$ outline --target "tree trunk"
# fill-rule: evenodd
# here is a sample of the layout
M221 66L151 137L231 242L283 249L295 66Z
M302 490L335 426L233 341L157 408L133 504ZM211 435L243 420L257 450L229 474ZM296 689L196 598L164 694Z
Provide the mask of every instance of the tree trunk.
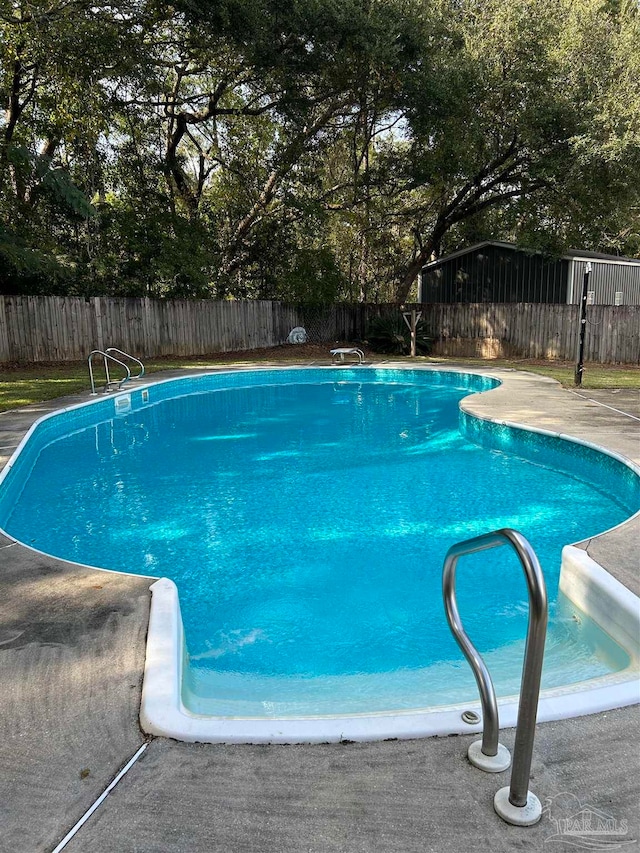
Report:
M243 250L245 245L246 239L261 215L268 209L283 180L304 153L308 143L327 123L335 114L341 103L330 102L311 125L306 126L298 136L294 137L284 151L279 165L271 171L258 197L250 210L239 222L227 248L221 269L222 275L229 276L241 266Z
M422 247L420 251L408 266L403 277L397 286L395 296L395 301L400 304L406 301L410 290L415 280L419 274L424 264L428 262L439 248L443 237L452 223L445 220L439 219L432 233L427 241Z

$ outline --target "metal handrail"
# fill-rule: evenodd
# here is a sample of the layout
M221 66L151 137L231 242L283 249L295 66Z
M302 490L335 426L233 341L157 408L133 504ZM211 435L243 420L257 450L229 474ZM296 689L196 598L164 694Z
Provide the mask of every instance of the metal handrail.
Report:
M126 352L114 347L108 347L105 351L107 354L114 353L124 357L124 358L134 362L140 366L140 372L135 376L129 378L133 379L138 379L142 378L145 374L145 369L144 365L141 360L137 358Z
M120 389L124 383L131 380L131 375L129 367L123 362L104 351L100 350L93 350L88 357L88 364L91 386L91 395L95 397L96 393L92 362L94 355L101 355L104 360L104 365L106 380L105 389L105 393L109 390L109 386L116 381ZM126 376L119 380L111 381L108 366L108 360L118 364L125 370Z
M462 556L508 544L515 550L524 570L528 588L529 604L529 617L515 739L513 763L510 786L497 792L494 805L499 815L509 822L529 825L540 819L541 807L537 798L528 790L546 633L548 608L545 580L538 559L531 545L521 533L509 528L505 528L458 543L450 548L445 558L443 572L443 593L447 619L455 638L472 668L479 689L483 712L483 735L481 753L490 758L499 752L498 734L499 726L498 710L494 687L487 667L465 632L458 611L455 593L455 578L458 559Z

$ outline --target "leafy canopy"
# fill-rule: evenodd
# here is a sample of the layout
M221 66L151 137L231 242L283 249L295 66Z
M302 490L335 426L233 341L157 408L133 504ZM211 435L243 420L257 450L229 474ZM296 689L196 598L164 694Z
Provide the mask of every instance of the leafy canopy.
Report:
M91 5L79 0L0 0L0 87L5 113L0 129L0 286L3 292L261 297L308 301L406 299L418 271L427 259L483 238L510 240L554 254L571 246L633 255L640 253L640 16L636 2L619 0L376 0L179 0L172 6L150 0Z

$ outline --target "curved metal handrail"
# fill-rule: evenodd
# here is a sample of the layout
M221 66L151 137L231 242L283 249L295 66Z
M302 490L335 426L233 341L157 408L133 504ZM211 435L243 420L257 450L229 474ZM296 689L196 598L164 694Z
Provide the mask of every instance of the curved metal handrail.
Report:
M528 587L529 603L529 618L518 713L511 780L508 796L508 804L517 810L526 808L533 796L528 790L546 633L548 607L545 581L538 559L531 545L521 533L509 528L505 528L458 543L450 548L445 558L443 572L443 594L448 623L472 669L479 689L483 712L483 734L481 751L486 756L496 756L498 752L499 717L494 687L487 667L465 632L458 611L455 593L455 581L457 561L462 556L508 544L515 550L523 567ZM498 811L500 815L511 822L519 822L516 815L513 819Z
M126 375L121 380L117 380L119 384L119 389L126 382L131 380L131 375L129 367L123 362L104 351L100 350L93 350L88 357L88 364L91 386L91 395L96 395L92 361L95 355L101 355L104 360L104 366L106 379L105 392L108 391L109 387L112 382L110 378L108 366L108 360L112 361L124 368Z
M115 353L139 365L141 371L135 376L129 378L134 379L138 379L142 378L145 374L145 369L144 365L141 360L137 358L126 352L114 347L109 347L104 351L108 354Z

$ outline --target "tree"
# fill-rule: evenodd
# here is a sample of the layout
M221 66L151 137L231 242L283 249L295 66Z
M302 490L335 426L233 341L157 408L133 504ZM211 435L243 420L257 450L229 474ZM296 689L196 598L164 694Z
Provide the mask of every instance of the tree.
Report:
M53 2L2 0L0 7L2 58L0 90L6 108L0 136L0 206L4 238L0 246L6 265L4 286L19 290L21 282L29 290L45 288L67 290L75 275L77 246L84 242L89 230L88 220L96 214L90 198L101 191L103 158L100 141L109 130L110 78L123 72L123 63L132 56L130 23L122 10L93 6L81 0L57 0Z
M367 95L374 87L386 95L385 110L392 103L388 93L397 87L397 69L416 53L410 20L395 2L376 4L354 0L336 4L329 0L281 3L269 0L240 3L187 5L186 13L209 42L213 33L226 32L226 44L233 43L241 58L240 66L245 79L241 80L237 112L222 136L235 142L225 156L220 156L208 200L215 204L216 191L224 192L224 248L218 275L218 294L224 293L236 274L251 261L253 236L272 214L282 221L282 207L288 208L285 217L291 223L302 210L315 217L320 217L326 192L317 177L336 142L356 128L369 126ZM357 184L368 142L354 174ZM217 110L209 98L208 115ZM238 127L243 131L243 145L237 137ZM361 240L363 258L366 241Z
M419 269L428 258L483 236L513 240L557 253L566 245L631 252L638 251L640 70L637 5L627 0L562 0L555 4L534 0L340 0L178 0L172 7L149 0L119 0L109 5L90 5L83 0L0 0L0 92L6 110L0 133L0 282L3 291L316 299L404 300Z
M444 49L409 71L405 78L403 111L408 123L407 139L398 141L395 148L400 178L394 189L394 206L415 239L415 249L398 284L396 298L403 302L422 264L438 254L452 229L492 211L500 211L511 236L548 245L579 236L583 247L601 248L608 224L623 219L639 178L638 9L633 3L616 4L607 12L597 0L560 0L556 5L536 0L475 0L440 5Z

